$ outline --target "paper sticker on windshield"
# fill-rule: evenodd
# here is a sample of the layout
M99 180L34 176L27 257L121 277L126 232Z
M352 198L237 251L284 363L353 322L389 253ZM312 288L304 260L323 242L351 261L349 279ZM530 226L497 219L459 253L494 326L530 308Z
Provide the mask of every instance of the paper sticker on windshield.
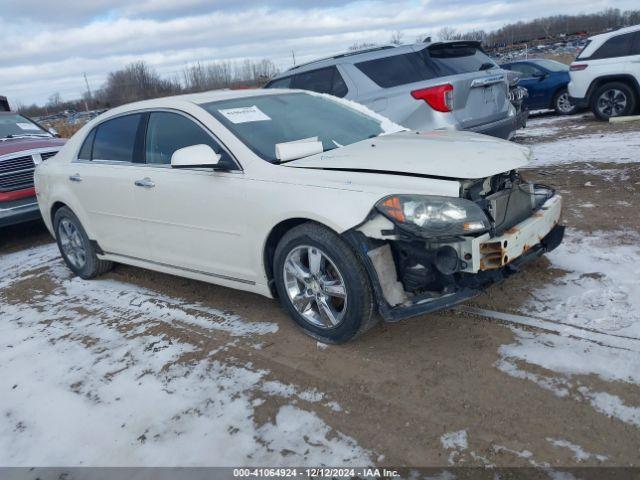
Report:
M15 124L21 129L24 130L41 130L35 124L18 122L18 123Z
M256 105L248 107L243 107L228 109L219 109L218 111L229 120L233 123L236 124L251 122L271 120L271 118L259 109Z

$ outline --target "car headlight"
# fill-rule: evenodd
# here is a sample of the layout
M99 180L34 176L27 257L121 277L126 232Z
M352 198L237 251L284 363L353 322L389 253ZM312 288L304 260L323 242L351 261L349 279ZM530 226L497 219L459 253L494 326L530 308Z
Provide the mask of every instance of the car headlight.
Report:
M474 203L466 199L449 197L410 195L393 195L384 198L376 204L376 209L392 221L399 227L419 236L428 237L466 235L476 233L482 233L490 229L490 222L482 209Z

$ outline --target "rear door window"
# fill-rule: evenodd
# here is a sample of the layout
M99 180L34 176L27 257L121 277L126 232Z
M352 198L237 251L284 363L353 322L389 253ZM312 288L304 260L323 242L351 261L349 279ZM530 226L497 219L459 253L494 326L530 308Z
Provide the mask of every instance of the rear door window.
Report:
M635 33L631 33L627 34L619 35L609 39L591 55L590 59L602 59L626 56L631 54L632 45Z
M93 148L92 160L104 160L122 162L133 162L140 159L139 150L136 146L140 127L142 124L142 114L132 114L106 121L97 127Z
M292 77L290 76L279 79L274 80L268 83L265 88L290 88Z
M295 76L291 84L292 88L297 88L322 93L331 94L340 97L344 97L348 90L343 78L336 67L329 67L300 73Z
M422 52L413 52L404 54L385 57L354 64L361 71L375 83L382 88L389 88L401 85L418 82L438 77L436 72L429 63L426 62Z

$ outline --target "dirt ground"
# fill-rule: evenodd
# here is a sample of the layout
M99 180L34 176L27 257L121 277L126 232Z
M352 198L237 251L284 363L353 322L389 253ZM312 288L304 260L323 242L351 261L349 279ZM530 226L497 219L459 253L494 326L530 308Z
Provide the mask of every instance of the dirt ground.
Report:
M260 337L261 347L256 349L254 340L241 338L229 343L225 335L212 335L206 329L165 323L152 327L159 337L192 345L192 352L178 360L186 366L205 358L243 366L249 361L255 369L266 369L270 378L323 392L342 407L338 412L313 402L298 401L333 429L351 437L383 464L404 466L457 465L537 466L640 465L640 430L638 425L596 410L580 393L585 386L594 391L606 390L631 405L640 406L640 386L631 382L605 380L596 374L562 374L518 359L517 363L527 375L511 375L496 367L502 360L501 347L518 341L512 326L500 321L449 310L393 324L380 324L364 337L343 346L321 346L300 332L275 301L250 294L118 264L105 278L154 290L190 302L199 302L239 316L249 322L262 322L267 318L278 325L277 332ZM569 231L586 235L593 232L626 231L631 243L640 228L640 163L600 162L596 170L590 162L565 165L549 165L527 171L526 176L555 187L565 199L564 221ZM518 313L536 287L558 279L565 273L543 257L526 267L525 271L467 304L503 312ZM588 114L550 120L557 129L553 134L528 136L526 129L516 141L525 144L611 132L638 132L640 124L611 125L597 122ZM13 227L2 232L0 249L3 254L41 246L52 241L41 223ZM45 281L23 281L3 293L2 301L16 305L56 286ZM287 398L270 397L255 409L253 421L258 426L272 421ZM569 394L561 396L531 378L556 378L570 378ZM452 449L443 442L443 434L465 431L465 444ZM562 448L549 439L562 439L595 455L579 457L573 448Z

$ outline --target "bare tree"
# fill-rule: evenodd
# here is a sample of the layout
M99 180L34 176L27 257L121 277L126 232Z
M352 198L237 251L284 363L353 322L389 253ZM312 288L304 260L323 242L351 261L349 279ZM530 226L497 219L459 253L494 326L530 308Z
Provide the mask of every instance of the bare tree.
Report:
M459 39L460 35L454 28L448 27L442 27L438 32L436 36L439 40L443 41L450 40L455 40Z
M402 39L404 35L401 31L398 30L392 33L390 38L389 43L393 45L399 45L402 43Z

